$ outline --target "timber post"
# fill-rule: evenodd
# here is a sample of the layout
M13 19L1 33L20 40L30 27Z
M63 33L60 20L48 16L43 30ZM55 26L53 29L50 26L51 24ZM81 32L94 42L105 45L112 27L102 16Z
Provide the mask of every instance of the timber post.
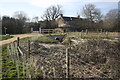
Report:
M100 31L101 35L103 31L101 28Z
M28 40L28 52L30 55L30 40Z
M19 43L20 39L21 38L17 37L17 47L19 47Z
M108 38L108 32L106 30L106 38Z
M81 38L83 38L83 29L81 32Z
M69 66L70 66L69 61L69 51L68 53L69 48L66 48L66 79L69 79L69 75L70 71Z
M41 28L40 26L39 31L40 35L42 33Z
M31 28L31 34L33 32L33 28Z
M86 28L85 32L87 36L88 33L88 30Z

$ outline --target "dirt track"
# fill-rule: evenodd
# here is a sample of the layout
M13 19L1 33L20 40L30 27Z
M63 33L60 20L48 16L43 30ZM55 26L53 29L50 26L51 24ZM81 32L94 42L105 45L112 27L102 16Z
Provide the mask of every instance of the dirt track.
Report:
M38 35L42 35L37 33L36 33L33 33L29 34L25 34L15 35L10 35L15 37L5 40L1 41L0 42L0 46L3 45L8 44L18 39L16 38L18 37L23 38L28 37L37 36Z

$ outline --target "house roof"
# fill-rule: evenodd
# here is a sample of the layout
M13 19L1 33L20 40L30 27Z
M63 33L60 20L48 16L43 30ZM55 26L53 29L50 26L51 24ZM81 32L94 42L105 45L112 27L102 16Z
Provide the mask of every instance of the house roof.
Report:
M63 16L62 18L66 21L71 21L79 19L78 17L67 17Z

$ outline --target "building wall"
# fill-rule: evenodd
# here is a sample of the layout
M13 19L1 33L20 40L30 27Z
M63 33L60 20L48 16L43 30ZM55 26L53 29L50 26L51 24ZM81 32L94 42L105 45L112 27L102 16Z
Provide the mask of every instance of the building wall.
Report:
M63 19L64 18L60 18L58 21L58 27L64 27L66 25Z

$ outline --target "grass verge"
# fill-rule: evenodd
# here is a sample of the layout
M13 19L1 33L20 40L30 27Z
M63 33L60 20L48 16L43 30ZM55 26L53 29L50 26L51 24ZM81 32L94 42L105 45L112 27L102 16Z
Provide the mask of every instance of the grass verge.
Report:
M18 76L17 71L15 60L12 60L10 57L10 55L8 51L7 50L7 45L5 45L1 47L2 51L2 60L1 58L2 64L2 78L4 79L13 78L17 78L17 74ZM25 78L27 77L22 74L24 74L22 70L23 70L22 63L21 65L22 62L18 64L19 70L20 72L19 73L21 78Z
M35 40L36 41L43 43L57 43L58 41L49 37L41 37Z
M31 40L31 37L28 37L20 39L20 41L24 42L28 42L26 41Z
M1 40L5 40L15 37L13 36L0 36L0 42Z

